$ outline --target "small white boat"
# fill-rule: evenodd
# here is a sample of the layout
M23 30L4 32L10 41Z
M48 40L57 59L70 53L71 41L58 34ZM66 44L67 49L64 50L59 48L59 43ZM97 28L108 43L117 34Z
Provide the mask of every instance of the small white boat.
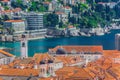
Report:
M98 36L100 36L104 35L104 32L96 32L97 37Z
M54 38L54 36L51 36L45 35L45 38Z

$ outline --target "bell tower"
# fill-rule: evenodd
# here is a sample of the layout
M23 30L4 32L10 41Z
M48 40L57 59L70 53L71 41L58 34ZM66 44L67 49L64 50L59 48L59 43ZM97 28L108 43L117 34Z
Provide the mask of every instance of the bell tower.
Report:
M25 35L22 35L21 40L21 58L27 58L28 56L28 43L27 39Z

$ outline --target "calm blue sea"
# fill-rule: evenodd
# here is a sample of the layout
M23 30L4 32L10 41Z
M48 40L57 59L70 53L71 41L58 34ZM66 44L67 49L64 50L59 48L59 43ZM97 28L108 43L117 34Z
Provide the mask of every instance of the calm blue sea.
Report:
M32 40L28 42L28 52L29 56L33 56L35 52L36 53L43 53L47 52L49 48L53 48L59 45L102 45L104 49L115 49L115 35L116 33L120 33L120 30L112 30L110 34L106 34L102 36L98 36L86 37L81 36L79 37L66 37L56 38L44 39ZM5 47L12 48L12 50L10 50L10 54L11 53L17 56L20 56L20 42L0 42L0 47Z

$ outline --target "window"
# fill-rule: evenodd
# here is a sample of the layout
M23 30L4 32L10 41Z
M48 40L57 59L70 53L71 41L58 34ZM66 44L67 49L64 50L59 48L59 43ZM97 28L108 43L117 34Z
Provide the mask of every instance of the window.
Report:
M25 47L25 42L23 42L22 45L22 47Z

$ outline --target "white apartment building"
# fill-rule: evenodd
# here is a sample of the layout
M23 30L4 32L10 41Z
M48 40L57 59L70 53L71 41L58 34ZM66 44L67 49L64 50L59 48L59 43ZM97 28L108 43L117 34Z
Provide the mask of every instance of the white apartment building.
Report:
M22 20L8 20L4 22L4 28L7 29L8 28L13 29L13 32L14 34L21 33L25 32L25 22Z
M27 24L27 30L36 30L44 28L43 27L43 14L41 13L29 12L31 13L27 13L25 16Z
M44 28L43 21L43 14L41 13L30 12L30 13L25 14L26 22L27 26L26 24L27 28L26 26L26 32L30 35L28 36L34 38L37 37L44 37L46 33L46 29Z

